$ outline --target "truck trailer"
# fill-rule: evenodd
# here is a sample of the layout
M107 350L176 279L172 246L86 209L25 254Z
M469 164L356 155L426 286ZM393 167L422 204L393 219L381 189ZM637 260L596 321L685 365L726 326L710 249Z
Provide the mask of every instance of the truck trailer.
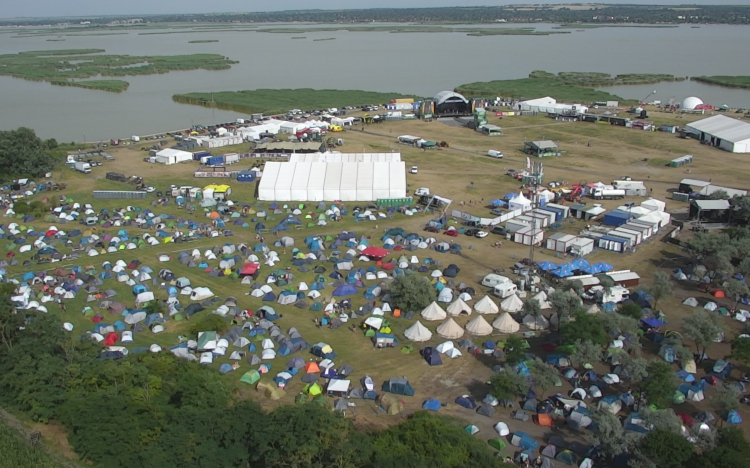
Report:
M621 199L625 197L626 193L624 189L606 189L596 188L591 191L591 197L595 199L602 200L604 199L609 200Z
M83 173L88 174L92 172L91 166L88 162L78 161L74 163L74 168L78 171Z

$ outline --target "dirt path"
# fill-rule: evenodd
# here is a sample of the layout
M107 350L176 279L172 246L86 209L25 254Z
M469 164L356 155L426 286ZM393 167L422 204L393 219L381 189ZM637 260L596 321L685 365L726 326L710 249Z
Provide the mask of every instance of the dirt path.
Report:
M80 466L66 459L58 452L44 443L36 444L31 444L31 436L35 431L31 430L17 418L4 410L0 409L0 420L10 428L19 433L20 436L32 446L43 450L63 468L80 468ZM46 438L43 430L41 430L42 435L42 439Z

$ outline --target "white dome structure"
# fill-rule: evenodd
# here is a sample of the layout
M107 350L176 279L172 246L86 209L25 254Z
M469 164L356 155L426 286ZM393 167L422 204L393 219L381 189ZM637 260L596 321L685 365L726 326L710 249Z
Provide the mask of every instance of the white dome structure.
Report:
M694 110L699 106L705 104L700 98L696 97L687 97L682 101L681 106L681 110Z

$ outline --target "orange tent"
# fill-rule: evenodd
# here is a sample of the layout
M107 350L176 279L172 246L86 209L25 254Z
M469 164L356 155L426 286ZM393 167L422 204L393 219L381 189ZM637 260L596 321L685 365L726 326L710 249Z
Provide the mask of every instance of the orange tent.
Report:
M399 309L395 309L393 312L393 316L398 318L399 317L401 316L401 310Z
M306 373L320 373L320 369L317 363L313 361L309 361L305 366L305 369Z
M716 290L712 291L712 295L717 298L723 298L725 297L725 293L722 290L718 289L714 289Z
M553 422L551 418L548 414L540 414L533 416L533 419L534 423L539 424L537 425L551 427L553 426Z
M215 212L211 212L209 216L212 219L216 219L220 216L218 212L214 211Z

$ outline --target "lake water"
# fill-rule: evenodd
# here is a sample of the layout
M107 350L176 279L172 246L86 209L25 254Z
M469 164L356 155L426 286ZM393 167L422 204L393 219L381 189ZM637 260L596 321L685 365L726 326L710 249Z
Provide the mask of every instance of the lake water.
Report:
M426 96L470 82L526 77L531 70L562 71L594 71L610 73L667 73L679 76L722 75L750 75L750 62L744 60L750 27L741 26L706 25L699 28L601 28L549 36L488 36L472 37L459 33L406 33L326 31L286 34L228 31L138 35L142 30L130 30L127 35L68 36L61 42L48 42L49 36L13 38L13 34L0 34L0 53L55 49L100 48L112 54L149 55L168 55L198 53L219 53L240 62L226 71L193 71L123 78L130 82L130 88L121 94L59 86L0 76L0 129L30 126L42 137L53 137L63 141L92 141L173 130L199 124L233 120L242 114L174 103L170 98L174 93L274 88L356 89L410 93ZM654 89L658 93L648 99L665 101L674 96L677 102L690 95L698 95L708 104L750 107L750 91L683 82L652 85L612 87L605 90L629 99L643 99ZM215 39L221 42L189 44L188 40ZM539 30L551 29L555 25L536 25ZM517 27L512 24L492 27ZM313 41L328 38L336 40Z

